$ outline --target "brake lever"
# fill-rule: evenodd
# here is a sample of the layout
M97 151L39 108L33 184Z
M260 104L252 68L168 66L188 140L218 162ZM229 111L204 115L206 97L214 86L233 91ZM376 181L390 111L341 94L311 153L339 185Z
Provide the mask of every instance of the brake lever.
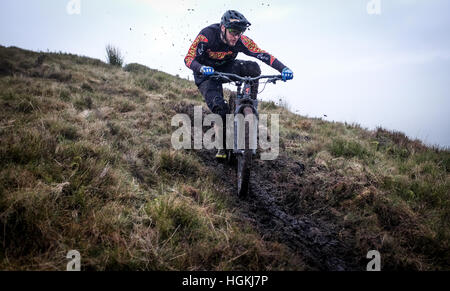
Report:
M225 77L223 76L218 75L214 75L209 78L217 81L219 81L225 79Z
M219 75L214 76L213 74L214 79L217 80L224 80L231 83L232 83L236 82L234 81L227 76Z
M275 85L277 81L282 81L283 80L281 76L274 79L274 83Z

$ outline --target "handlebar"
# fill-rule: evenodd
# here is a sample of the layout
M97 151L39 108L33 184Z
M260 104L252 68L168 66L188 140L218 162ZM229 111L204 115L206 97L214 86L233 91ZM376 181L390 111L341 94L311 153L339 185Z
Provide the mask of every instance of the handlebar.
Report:
M245 83L248 82L252 82L257 81L261 79L268 79L267 83L268 82L275 83L277 82L275 81L282 80L282 76L280 75L266 75L255 77L242 77L238 75L230 73L214 72L214 74L210 76L211 78L224 79L228 82L232 82L230 83L236 82L240 81ZM232 79L237 79L237 81L236 80Z

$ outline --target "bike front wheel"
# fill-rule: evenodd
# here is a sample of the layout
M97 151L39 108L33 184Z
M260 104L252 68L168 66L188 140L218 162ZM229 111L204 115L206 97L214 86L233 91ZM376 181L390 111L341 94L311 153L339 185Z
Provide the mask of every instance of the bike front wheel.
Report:
M238 196L241 197L247 197L249 190L250 176L252 165L253 151L250 147L250 131L252 127L248 124L244 123L245 125L245 148L237 157L237 162ZM252 112L248 107L244 111L244 115L252 114Z
M252 160L252 150L248 149L245 149L243 153L238 155L237 160L238 167L237 172L238 184L237 182L238 190L238 196L241 197L246 197L248 194L250 178L250 172Z

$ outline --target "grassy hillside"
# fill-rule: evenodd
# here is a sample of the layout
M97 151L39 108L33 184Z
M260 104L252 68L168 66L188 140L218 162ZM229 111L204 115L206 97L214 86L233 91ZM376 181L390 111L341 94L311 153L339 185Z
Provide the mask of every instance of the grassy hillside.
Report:
M171 119L175 113L192 113L196 104L208 111L198 91L192 82L135 64L120 68L110 66L98 60L66 54L38 53L0 46L0 270L66 270L66 252L74 249L81 252L82 270L295 270L330 269L313 263L320 249L300 235L296 238L310 249L297 248L293 238L286 236L286 226L272 228L287 222L262 206L266 204L240 200L234 195L233 168L213 162L211 151L173 151L171 145ZM257 161L252 179L265 187L279 213L289 217L289 221L310 221L318 226L308 229L317 237L332 236L351 252L360 269L365 270L367 252L375 248L382 254L382 268L386 270L449 270L450 206L450 151L427 147L418 141L411 141L401 133L384 130L368 131L356 125L329 122L295 115L272 103L263 103L259 106L263 113L280 113L282 150L278 161ZM264 189L254 188L255 202ZM259 211L251 211L259 204Z

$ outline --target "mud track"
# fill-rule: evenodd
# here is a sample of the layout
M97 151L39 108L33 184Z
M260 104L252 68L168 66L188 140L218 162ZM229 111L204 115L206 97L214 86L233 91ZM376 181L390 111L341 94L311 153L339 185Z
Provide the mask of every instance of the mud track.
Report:
M285 181L288 187L283 186L277 178L276 173L283 169L289 168L298 170L296 174L302 176L304 168L302 164L281 155L276 161L266 161L254 160L252 169L249 196L244 199L238 199L236 192L236 171L234 166L219 163L215 160L213 151L202 150L197 152L203 163L223 182L218 186L218 190L232 196L232 200L239 214L243 220L252 223L265 239L273 241L286 245L302 258L306 265L306 270L335 271L363 271L361 259L350 240L343 241L339 234L340 226L330 219L326 220L314 217L313 213L319 212L323 205L317 203L306 209L298 209L294 211L286 203L286 197L301 197L300 193L303 187L301 183ZM300 179L307 179L305 176Z

